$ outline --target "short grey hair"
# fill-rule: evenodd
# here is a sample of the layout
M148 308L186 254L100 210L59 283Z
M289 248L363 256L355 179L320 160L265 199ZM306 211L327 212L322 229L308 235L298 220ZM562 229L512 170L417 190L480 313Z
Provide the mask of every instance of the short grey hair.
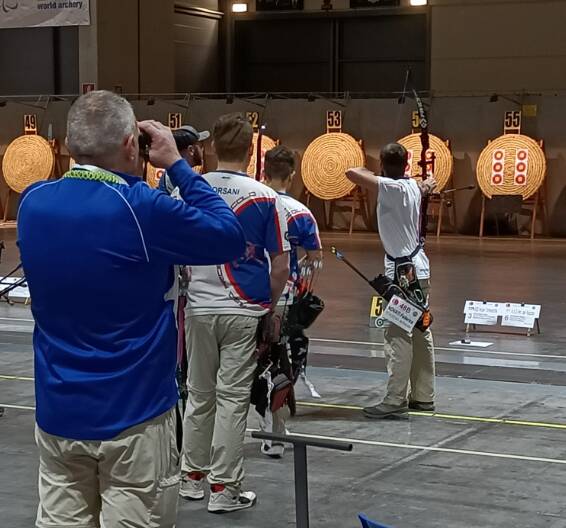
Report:
M137 124L135 115L131 104L121 96L105 90L99 90L90 92L79 97L72 106L68 114L67 123L67 145L72 156L77 159L85 158L96 159L103 159L115 156L118 152L125 138L137 132Z

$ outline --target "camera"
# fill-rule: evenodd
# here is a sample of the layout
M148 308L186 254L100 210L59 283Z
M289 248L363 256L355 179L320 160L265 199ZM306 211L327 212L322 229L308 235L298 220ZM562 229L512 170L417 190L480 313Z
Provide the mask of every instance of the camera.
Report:
M183 129L172 130L172 132L178 151L184 150L195 143L195 138L193 133ZM151 147L151 137L145 132L141 132L138 140L140 153L146 160L149 158L149 151Z
M142 157L147 161L149 160L149 152L151 145L151 137L147 133L142 131L140 134L138 142L139 144L139 150Z

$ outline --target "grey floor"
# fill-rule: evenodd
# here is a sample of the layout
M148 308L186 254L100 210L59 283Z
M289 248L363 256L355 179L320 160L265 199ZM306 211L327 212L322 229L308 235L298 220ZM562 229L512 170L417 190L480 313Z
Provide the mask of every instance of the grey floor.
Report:
M432 240L427 244L433 267L433 304L438 374L437 416L411 416L409 421L368 422L355 408L378 400L385 380L381 333L367 325L371 291L329 254L317 288L328 308L310 332L312 340L311 377L322 397L314 400L303 386L299 386L299 414L290 424L291 431L351 441L355 445L352 454L310 449L309 456L311 527L354 528L358 511L395 528L462 527L535 527L566 528L566 390L566 331L563 322L566 294L558 271L566 258L566 242L457 239ZM0 421L0 527L33 527L36 493L37 464L33 436L33 372L31 342L32 321L28 307L12 306L0 304L0 403L9 406ZM208 515L204 503L181 502L178 526L294 527L292 450L279 462L261 457L258 442L248 437L246 445L247 486L258 492L258 505L253 510L222 516ZM481 352L448 344L464 335L462 307L466 298L542 303L542 335L530 337L500 333L477 333L474 338L494 343ZM379 272L382 253L373 236L326 235L324 243L337 245L368 274ZM4 234L10 245L0 270L5 271L17 258L11 233ZM249 429L256 428L256 417L250 414ZM507 418L521 423L503 423Z

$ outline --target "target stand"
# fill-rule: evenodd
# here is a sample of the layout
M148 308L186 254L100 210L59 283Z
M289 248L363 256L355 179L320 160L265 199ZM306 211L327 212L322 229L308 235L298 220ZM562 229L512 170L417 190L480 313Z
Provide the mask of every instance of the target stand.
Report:
M356 186L356 188L347 196L342 199L330 201L328 219L327 225L332 229L336 222L334 222L336 213L342 214L346 212L350 214L349 230L348 231L351 236L357 219L360 215L367 230L371 230L369 204L367 191Z

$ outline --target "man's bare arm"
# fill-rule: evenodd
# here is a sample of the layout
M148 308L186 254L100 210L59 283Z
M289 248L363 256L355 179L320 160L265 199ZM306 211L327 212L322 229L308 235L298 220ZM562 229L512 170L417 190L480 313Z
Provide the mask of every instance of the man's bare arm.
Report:
M378 184L378 179L377 175L373 172L363 167L350 169L346 172L346 177L353 183L363 188L377 192L379 187Z
M272 308L274 309L284 290L290 272L289 265L289 252L284 252L279 254L270 254L271 262L271 271L270 275Z

